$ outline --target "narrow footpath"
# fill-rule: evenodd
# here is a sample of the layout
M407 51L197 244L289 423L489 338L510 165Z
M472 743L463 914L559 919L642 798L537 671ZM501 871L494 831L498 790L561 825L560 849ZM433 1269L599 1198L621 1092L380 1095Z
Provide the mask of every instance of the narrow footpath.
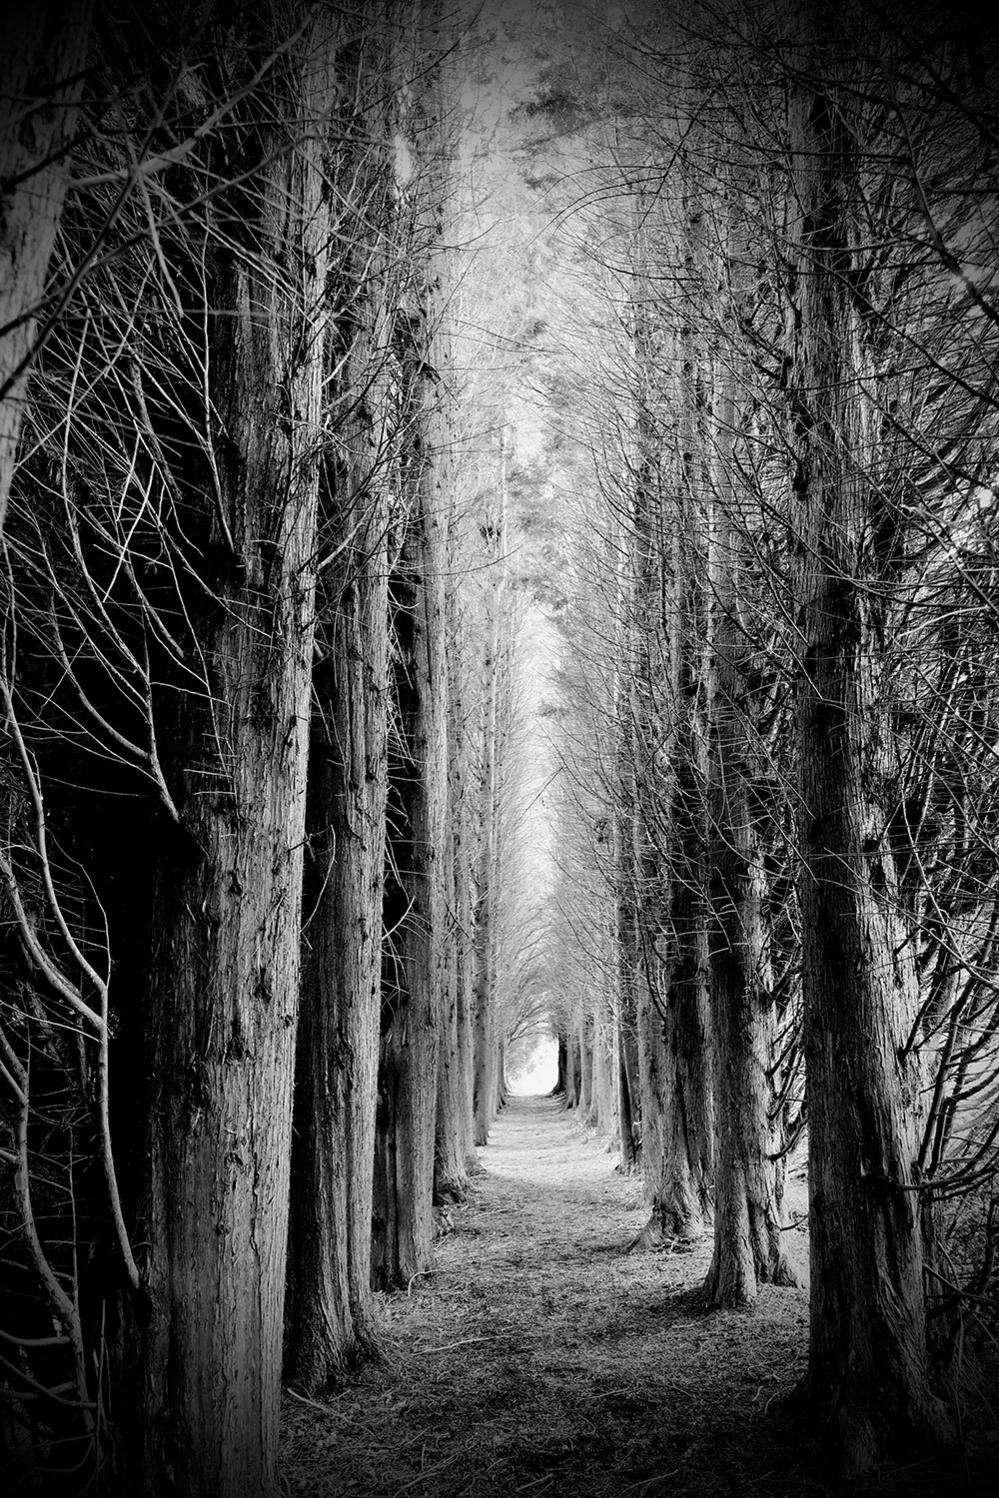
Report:
M454 1210L443 1227L434 1271L384 1301L386 1360L327 1402L287 1397L283 1478L287 1494L312 1498L552 1498L562 1494L580 1498L797 1498L831 1491L805 1464L782 1403L805 1367L807 1300L803 1291L766 1288L752 1313L707 1313L697 1298L711 1252L708 1242L685 1254L627 1249L646 1219L639 1182L619 1175L603 1141L589 1139L553 1099L516 1099L497 1121L468 1205ZM927 1492L917 1473L882 1475L869 1492ZM802 1253L803 1238L791 1229L791 1253Z

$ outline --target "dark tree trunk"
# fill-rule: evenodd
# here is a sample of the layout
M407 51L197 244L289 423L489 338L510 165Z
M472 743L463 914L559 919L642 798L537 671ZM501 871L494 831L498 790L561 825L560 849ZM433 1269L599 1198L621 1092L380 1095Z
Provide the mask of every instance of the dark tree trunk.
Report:
M552 1096L561 1096L565 1101L568 1091L568 1049L564 1034L559 1033L557 1040L557 1074Z
M841 123L841 104L814 88L801 87L793 114L795 184L802 211L796 375L798 578L801 671L797 691L804 1027L809 1125L811 1301L807 1391L811 1414L833 1463L845 1479L857 1478L886 1454L910 1454L947 1430L929 1387L919 1218L913 1175L920 1082L917 1065L905 1046L918 1002L911 937L899 906L897 871L886 826L897 796L881 726L892 689L883 668L884 599L871 546L869 423L861 412L862 347L855 322L850 279L866 252L853 219L861 207L854 138ZM811 5L805 20L819 75L838 43L834 17Z
M671 975L665 974L654 995L646 981L639 988L639 1053L642 1117L642 1170L646 1193L651 1203L650 1220L639 1241L650 1244L700 1237L710 1220L713 1161L710 1082L707 1070L710 1043L707 1021L707 996L703 970L690 959Z
M618 1125L622 1174L636 1174L640 1165L640 1114L637 986L641 980L635 931L634 895L624 886L625 875L622 871L618 897L618 1018L615 1030L615 1055Z
M635 308L634 338L638 361L637 424L639 468L632 515L635 662L630 708L634 785L631 825L635 902L637 1052L642 1125L641 1169L651 1217L636 1242L645 1245L697 1237L710 1221L713 1141L704 884L703 727L701 720L704 666L702 540L694 507L697 479L691 468L697 433L697 371L692 329L685 322L671 333L670 359L683 373L673 390L675 410L663 411L657 394L664 331L653 324L649 294ZM693 230L678 233L676 255L690 259ZM644 273L642 240L638 241L638 269Z
M569 1085L567 1089L567 1108L578 1109L580 1105L582 1070L582 1056L578 1034L574 1025L570 1031L569 1042Z
M730 388L722 392L716 442L718 454L714 559L713 684L711 694L711 721L710 970L715 1061L714 1090L716 1126L714 1252L706 1283L707 1297L717 1307L745 1306L755 1301L760 1283L798 1284L782 1248L781 1203L784 1169L777 1164L783 1142L774 1123L775 1097L770 1078L775 1030L775 1013L764 925L765 878L759 818L768 798L760 767L763 756L752 715L761 695L742 619L739 510L732 460L732 436L738 428L738 416Z

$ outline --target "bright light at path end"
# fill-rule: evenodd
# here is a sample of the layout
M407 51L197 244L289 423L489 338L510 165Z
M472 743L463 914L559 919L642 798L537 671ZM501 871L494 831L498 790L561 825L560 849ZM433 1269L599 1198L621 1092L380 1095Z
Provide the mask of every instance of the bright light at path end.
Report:
M558 1045L555 1037L545 1036L538 1040L528 1054L522 1067L518 1067L515 1074L510 1075L510 1091L516 1096L543 1095L550 1094L556 1084L558 1072Z

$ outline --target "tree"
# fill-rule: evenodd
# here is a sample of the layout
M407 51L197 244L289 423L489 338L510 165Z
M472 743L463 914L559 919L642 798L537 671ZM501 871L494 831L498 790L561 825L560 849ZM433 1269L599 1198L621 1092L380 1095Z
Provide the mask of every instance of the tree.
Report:
M16 8L7 19L0 84L0 478L0 529L4 521L22 421L26 380L35 351L39 315L43 307L50 260L69 181L73 147L85 77L91 17L91 0L48 1Z
M724 370L717 399L712 644L710 812L711 828L709 891L711 914L710 949L715 1067L716 1148L714 1253L706 1284L710 1301L721 1306L752 1304L762 1282L797 1285L797 1277L783 1252L781 1211L784 1141L772 1078L776 1071L777 1007L767 926L768 807L775 799L766 782L767 755L760 731L766 700L760 665L751 640L750 605L744 586L752 531L745 514L733 447L743 426L734 395L734 370Z
M87 1368L93 1368L91 1461L108 1448L108 1406L122 1481L143 1492L269 1492L275 1485L310 685L323 372L323 316L331 231L325 173L338 18L278 7L235 29L212 13L179 37L176 17L124 18L108 28L107 72L121 84L108 108L116 129L87 138L87 182L62 214L68 263L102 236L103 254L78 289L74 315L52 327L38 381L32 459L24 464L9 522L14 594L8 614L8 725L23 724L20 782L43 785L52 832L31 850L16 835L7 842L8 931L24 948L19 974L26 1002L3 1018L27 1056L70 999L58 980L68 958L76 986L103 996L102 1040L92 1075L64 1050L55 1087L117 1137L117 1172L110 1174L108 1148L88 1146L84 1213L68 1194L53 1218L71 1262L89 1265L79 1289ZM42 1180L46 1145L29 1118L24 1171ZM77 1176L72 1135L62 1134L56 1156ZM40 1254L34 1269L51 1306L58 1293ZM33 895L39 879L51 889L41 927ZM97 1194L91 1160L103 1156L107 1187ZM130 822L106 815L127 796ZM187 48L198 48L199 70L186 68Z
M499 482L494 504L483 521L491 568L490 593L486 618L482 684L482 718L479 739L479 814L477 864L475 883L475 955L473 1017L473 1087L474 1145L485 1147L495 1114L497 1076L496 995L497 907L499 888L497 873L497 842L499 835L499 735L501 716L503 618L506 592L504 556L507 544L507 440L505 426L499 433Z
M380 999L387 765L388 679L388 546L397 435L392 429L392 326L397 285L394 199L400 187L378 162L385 154L389 123L379 105L368 102L388 74L387 39L371 28L338 68L342 95L351 99L352 113L343 121L337 176L354 190L341 219L342 252L335 276L339 292L327 353L329 443L320 491L319 587L310 748L301 1017L297 1044L287 1371L297 1386L311 1393L340 1378L376 1345L371 1288L371 1227Z
M210 406L199 414L212 435L214 514L192 488L188 498L218 568L193 641L207 667L209 696L179 696L163 706L162 761L178 805L178 836L158 853L153 892L151 972L145 1033L147 1162L137 1211L144 1239L143 1302L134 1319L136 1443L130 1455L131 1480L141 1492L268 1494L275 1486L284 1282L312 647L323 354L317 315L323 304L330 245L329 197L324 188L325 137L336 92L337 16L301 14L298 47L272 81L283 106L273 132L247 129L245 149L257 192L224 191L209 212L206 272L199 286L196 254L176 272L192 278L211 320L206 371ZM286 41L285 14L265 10L250 33L225 37L226 62L248 75Z
M799 779L804 1038L807 1069L812 1290L808 1393L816 1418L847 1477L867 1469L887 1445L906 1450L947 1429L929 1387L920 1226L913 1187L920 1067L905 1043L918 1011L917 974L899 903L899 868L888 830L898 779L896 747L882 735L883 703L893 695L885 671L886 595L875 585L890 559L879 546L876 430L863 393L870 354L850 278L863 253L857 123L844 91L842 36L829 19L812 8L805 13L806 63L798 83L791 121L795 196L798 207L794 384L796 447L794 543L801 643L796 716Z
M384 907L385 927L373 1210L373 1276L380 1287L406 1286L428 1267L431 1251L438 1072L447 941L447 874L444 833L447 792L448 671L444 656L446 633L444 586L451 493L448 476L448 416L441 392L449 358L442 316L447 292L440 255L441 210L446 176L446 123L438 57L406 124L424 175L417 173L411 209L416 237L413 276L403 292L393 331L399 362L400 437L399 494L390 537L389 604L392 634L390 672L393 705L390 725L387 860ZM436 11L417 18L429 30L416 36L437 49Z

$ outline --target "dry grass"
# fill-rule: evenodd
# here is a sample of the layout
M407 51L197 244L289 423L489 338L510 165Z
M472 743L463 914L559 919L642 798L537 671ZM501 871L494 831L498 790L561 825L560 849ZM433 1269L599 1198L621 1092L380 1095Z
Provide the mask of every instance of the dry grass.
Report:
M286 1401L285 1490L298 1498L551 1498L564 1494L580 1498L816 1498L832 1489L808 1463L783 1404L805 1368L806 1292L768 1288L750 1313L707 1313L697 1299L710 1254L707 1243L686 1254L626 1250L646 1218L638 1183L615 1173L613 1157L547 1100L518 1101L499 1121L468 1205L453 1212L432 1273L384 1303L387 1359L329 1402ZM999 1493L999 1481L915 1465L880 1473L864 1493L935 1495ZM804 1260L804 1229L789 1230L792 1257Z

